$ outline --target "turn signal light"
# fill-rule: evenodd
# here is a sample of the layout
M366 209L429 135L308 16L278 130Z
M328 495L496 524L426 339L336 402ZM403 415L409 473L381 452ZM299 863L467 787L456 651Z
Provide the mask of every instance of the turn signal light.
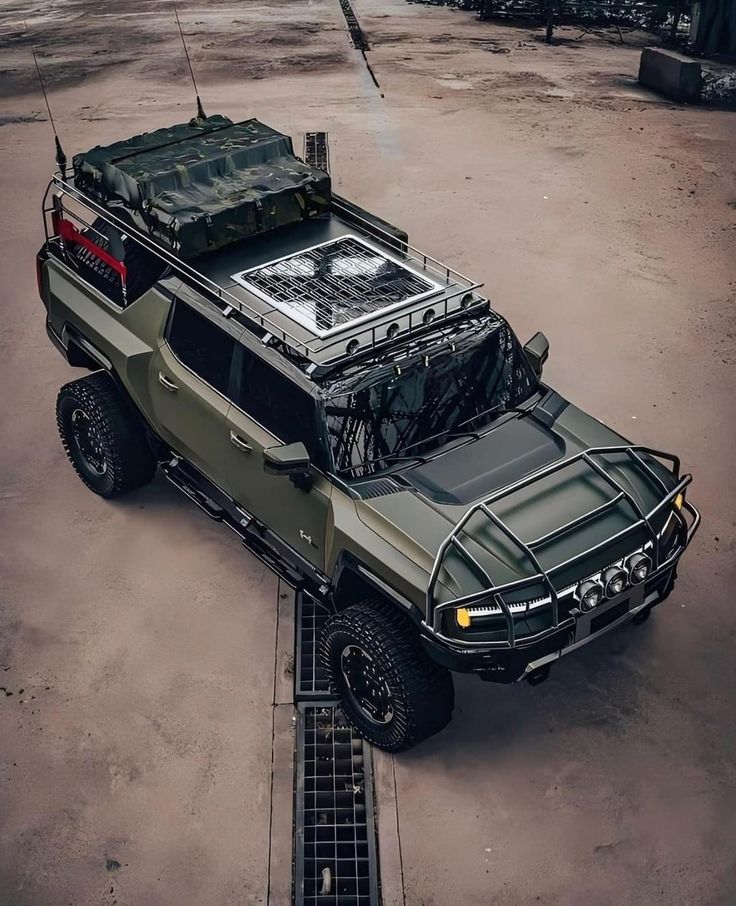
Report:
M469 628L471 624L471 617L469 611L465 608L457 608L455 612L456 617L456 621L459 627L465 629Z
M676 497L674 501L674 506L677 510L681 510L684 502L684 495L681 491Z

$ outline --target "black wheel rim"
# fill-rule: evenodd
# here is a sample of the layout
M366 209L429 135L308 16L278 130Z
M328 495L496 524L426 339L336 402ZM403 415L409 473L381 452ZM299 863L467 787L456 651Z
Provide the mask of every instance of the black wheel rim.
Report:
M394 713L390 688L384 679L379 675L375 662L365 650L357 645L348 645L341 653L340 666L349 697L358 710L371 722L378 725L386 725L392 720Z
M85 466L96 476L103 476L107 470L107 465L98 434L87 414L81 408L75 408L71 415L71 431L74 444Z

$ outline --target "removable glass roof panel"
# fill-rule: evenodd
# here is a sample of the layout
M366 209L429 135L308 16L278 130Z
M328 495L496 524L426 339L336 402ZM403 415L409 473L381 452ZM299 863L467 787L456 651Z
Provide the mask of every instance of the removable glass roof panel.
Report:
M441 285L411 269L398 259L352 235L346 235L232 275L234 281L322 338L347 328L372 316L414 302L443 289Z

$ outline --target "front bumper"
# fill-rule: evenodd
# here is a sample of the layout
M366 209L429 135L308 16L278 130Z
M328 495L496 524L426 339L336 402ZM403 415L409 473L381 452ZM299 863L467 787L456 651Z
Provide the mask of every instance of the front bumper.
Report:
M691 540L700 522L700 514L694 506L686 501L684 505L692 520L682 544L643 584L630 586L620 595L607 600L592 611L564 621L553 630L525 641L519 640L514 647L469 647L448 638L429 633L422 633L422 644L433 660L453 671L478 674L482 680L504 683L510 683L522 680L629 620L646 609L656 606L667 598L674 586L679 559Z

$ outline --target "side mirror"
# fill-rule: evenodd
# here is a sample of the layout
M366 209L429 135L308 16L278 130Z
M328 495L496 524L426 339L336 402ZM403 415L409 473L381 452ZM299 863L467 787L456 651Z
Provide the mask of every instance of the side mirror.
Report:
M308 451L303 443L298 442L266 448L263 453L264 459L264 471L269 474L278 475L300 475L308 472L310 463Z
M549 354L549 342L545 335L541 332L537 332L525 345L523 349L529 363L537 376L541 376L543 366L547 359Z

